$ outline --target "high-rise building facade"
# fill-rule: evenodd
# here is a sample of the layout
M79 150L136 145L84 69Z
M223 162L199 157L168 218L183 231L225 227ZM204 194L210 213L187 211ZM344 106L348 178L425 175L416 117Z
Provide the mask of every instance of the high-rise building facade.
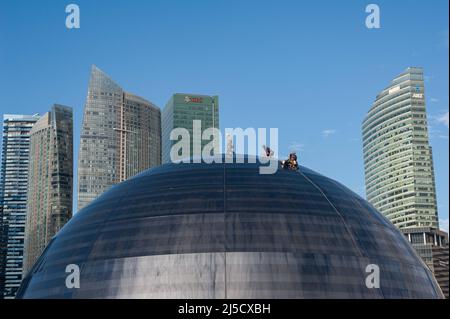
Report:
M54 105L51 110L42 116L31 129L27 203L27 217L25 231L25 240L23 272L25 276L52 238L72 216L73 182L73 113L70 107L59 105Z
M25 225L27 212L26 207L27 197L30 132L33 126L40 117L37 115L4 115L3 120L3 133L2 156L0 175L0 297L5 298L14 298L22 279Z
M418 254L431 270L443 293L446 298L449 299L449 251L448 234L443 231L429 227L417 227L413 228L406 228L402 229L403 233L415 249Z
M144 170L161 164L161 113L159 108L149 101L126 92L110 78L94 65L91 73L81 132L81 138L78 162L78 209L83 208L110 187Z
M438 220L432 151L428 138L427 120L425 102L423 69L414 67L410 67L394 79L389 86L378 94L376 99L363 122L362 128L366 191L367 199L394 224L399 228L422 227L429 227L438 228Z
M219 128L219 109L218 96L212 96L192 94L182 94L178 93L173 95L166 105L162 112L162 153L163 163L167 163L171 161L170 156L171 146L178 141L170 141L170 134L174 128L184 128L189 132L191 140L190 145L190 156L194 154L193 145L194 132L193 131L193 120L201 120L201 133L208 128ZM201 140L201 149L211 141L206 140Z

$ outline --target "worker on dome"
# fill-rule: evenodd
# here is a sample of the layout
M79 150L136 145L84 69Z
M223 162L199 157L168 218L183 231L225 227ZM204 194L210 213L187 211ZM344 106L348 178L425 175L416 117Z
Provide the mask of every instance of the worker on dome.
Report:
M297 158L297 156L295 152L293 152L289 154L289 158L286 160L282 161L282 167L285 169L294 170L298 170L299 168Z

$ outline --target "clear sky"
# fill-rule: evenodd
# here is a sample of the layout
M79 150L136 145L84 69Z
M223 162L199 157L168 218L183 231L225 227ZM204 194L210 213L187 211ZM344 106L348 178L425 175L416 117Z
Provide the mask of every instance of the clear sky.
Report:
M0 0L0 113L46 113L54 102L74 107L74 152L77 160L80 129L91 64L97 65L127 91L137 94L163 107L173 92L185 92L220 95L220 127L279 127L280 154L287 154L291 147L297 149L302 164L339 181L364 196L364 177L361 135L361 122L376 96L398 74L409 66L423 66L426 77L425 85L431 142L433 146L440 218L448 229L449 157L448 122L449 100L449 37L448 0L363 1L353 0L331 1L195 0L185 1L91 0L53 1ZM69 30L65 25L65 7L72 2L80 6L81 28ZM381 29L367 29L365 7L370 3L377 3L381 10Z

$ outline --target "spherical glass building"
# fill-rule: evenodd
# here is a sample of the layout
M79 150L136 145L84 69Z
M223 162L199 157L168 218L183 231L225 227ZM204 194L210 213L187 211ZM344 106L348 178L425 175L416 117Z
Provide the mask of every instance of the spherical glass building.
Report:
M18 298L441 298L442 294L431 273L399 231L367 202L339 183L304 167L296 171L279 169L274 175L259 175L259 163L227 164L223 163L203 164L167 164L147 171L112 188L75 215L72 219L53 239L25 279L18 294ZM80 270L80 288L66 287L66 266L76 264ZM366 279L370 274L366 266L376 264L379 268L380 288L367 288Z

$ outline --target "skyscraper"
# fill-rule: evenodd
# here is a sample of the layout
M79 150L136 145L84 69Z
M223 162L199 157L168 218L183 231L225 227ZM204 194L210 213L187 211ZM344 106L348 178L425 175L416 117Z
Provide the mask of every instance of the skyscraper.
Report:
M170 135L171 131L176 128L185 128L189 133L191 137L191 148L190 155L194 154L193 149L193 120L201 120L201 128L202 132L208 128L219 128L219 109L218 96L211 96L192 94L182 94L178 93L173 95L166 105L162 112L162 153L163 163L167 163L170 162L170 152L172 145L177 141L170 141ZM210 142L204 139L201 143L201 148Z
M438 228L438 221L432 151L428 138L427 120L425 104L423 69L414 67L410 67L394 79L388 87L381 91L364 119L362 127L366 193L368 201L370 202L399 228L422 227L429 227Z
M54 105L51 110L42 116L31 129L27 203L27 217L25 231L25 241L23 274L27 273L55 234L72 217L73 181L73 114L71 108L60 105Z
M26 208L28 181L28 170L29 152L30 132L35 122L39 119L39 115L4 115L3 120L3 135L2 158L0 174L0 297L7 298L14 298L22 279L23 258L24 244L24 235L26 219Z
M82 208L96 198L111 186L124 180L148 168L159 165L161 161L161 116L160 109L150 102L144 99L126 92L97 67L93 65L91 74L81 131L78 171L78 209Z

